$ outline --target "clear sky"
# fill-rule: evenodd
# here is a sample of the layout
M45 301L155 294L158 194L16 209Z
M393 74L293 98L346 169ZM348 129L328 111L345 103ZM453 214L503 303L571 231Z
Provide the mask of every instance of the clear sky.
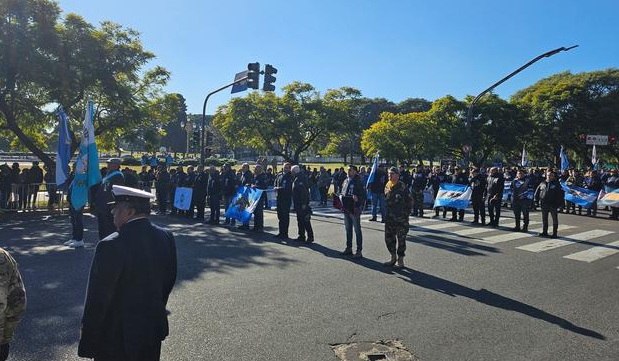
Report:
M409 97L422 97L431 100L449 94L461 98L467 94L476 94L535 56L558 47L579 44L579 48L542 60L498 88L496 92L504 98L542 78L561 71L581 72L619 66L619 0L596 1L558 0L486 0L482 1L362 0L261 1L241 0L60 0L63 11L79 13L92 23L109 20L140 30L145 47L158 56L152 65L162 65L173 73L167 91L181 93L187 98L189 113L200 113L205 94L233 80L234 74L245 69L248 62L270 63L278 69L276 88L296 80L311 83L320 91L341 86L354 86L370 97L383 97L396 102ZM228 91L210 98L208 114L231 97Z

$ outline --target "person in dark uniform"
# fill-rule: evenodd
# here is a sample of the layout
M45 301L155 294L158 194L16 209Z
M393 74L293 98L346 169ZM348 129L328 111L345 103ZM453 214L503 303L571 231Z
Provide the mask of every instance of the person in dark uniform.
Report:
M227 211L231 204L232 200L236 194L237 186L236 175L228 163L225 163L220 177L222 194L224 199L224 207L226 211ZM233 228L235 224L235 219L226 217L224 224L230 224Z
M183 187L194 189L197 174L195 172L193 166L187 166L187 174L184 182ZM188 218L193 218L194 214L194 209L196 206L196 198L195 190L192 191L192 195L189 209L185 213Z
M167 208L168 196L170 192L171 182L171 177L164 165L158 165L158 171L156 175L156 184L155 182L157 200L159 207L159 214L164 215L166 214Z
M170 232L152 224L148 218L150 211L150 200L154 195L137 189L114 185L113 219L118 231L113 233L97 244L90 272L83 316L81 322L81 335L78 348L78 356L92 358L96 361L155 361L160 359L161 343L169 333L166 305L176 279L177 267L176 250L174 238Z
M254 226L253 231L262 232L264 227L264 212L263 212L265 201L267 197L266 190L268 187L268 178L261 165L256 165L255 167L254 176L252 184L252 188L263 190L261 197L254 211Z
M291 164L287 162L283 164L283 171L277 175L274 188L277 193L277 204L278 230L277 238L284 239L288 239L288 233L290 217L290 211L292 200L292 187L293 181L291 173Z
M219 225L220 213L221 191L221 185L219 172L216 170L215 166L211 165L208 171L207 190L207 194L209 202L210 214L209 223L212 224Z
M596 170L591 170L585 178L583 182L583 187L585 188L599 193L603 188L603 184L599 175ZM597 214L597 202L593 202L592 206L587 209L587 216L591 216L595 217Z
M185 183L187 175L184 171L182 166L178 166L176 170L176 172L173 179L174 179L174 185L173 189L174 193L172 195L172 214L183 214L184 210L180 210L175 207L174 206L175 194L176 188L178 188L185 187Z
M411 211L413 203L412 197L408 189L403 182L399 181L399 172L397 168L393 167L389 170L389 180L385 188L386 212L385 235L385 240L387 248L392 258L383 264L389 267L395 266L397 261L397 268L403 268L406 248L406 237L409 230L409 215Z
M504 180L503 176L499 173L497 167L491 167L490 174L487 178L487 197L488 213L490 220L489 225L492 227L498 227L499 220L500 218L501 206L504 188Z
M412 215L416 217L423 217L423 192L427 185L428 179L422 165L420 163L416 168L414 173L411 179L411 186L413 201L413 206Z
M251 171L250 172L249 164L245 162L242 166L241 170L240 185L244 186L251 187L253 183L253 175ZM249 230L249 223L243 223L238 229Z
M465 185L469 185L469 180L468 175L465 168L460 169L457 165L454 169L454 173L452 177L451 183L456 184ZM462 222L464 217L465 209L460 209L452 208L452 217L450 221L458 222Z
M558 208L562 206L564 198L564 192L560 183L558 182L556 174L552 171L548 169L546 176L546 180L542 181L535 191L534 198L535 199L539 200L542 212L542 224L543 226L542 231L539 236L544 237L548 237L548 215L551 215L553 222L553 228L552 238L557 238L558 226Z
M481 219L481 224L485 226L486 216L484 200L486 195L486 190L487 186L485 177L479 173L479 169L474 167L471 171L471 176L469 184L472 190L471 200L474 213L474 220L471 222L474 224L479 224Z
M291 168L291 172L294 177L292 188L292 195L297 219L298 231L299 236L298 236L297 241L312 243L314 240L313 230L311 224L311 217L312 211L310 207L310 200L308 184L305 176L298 165L296 165ZM307 239L306 236L306 231L307 233Z
M195 219L198 221L204 221L204 217L206 204L207 191L208 183L208 173L204 172L204 168L201 164L200 166L198 166L193 187L193 199L195 203L196 211L196 215Z
M107 162L107 172L99 187L96 188L93 199L93 208L97 217L99 238L101 240L116 231L111 212L111 207L108 203L113 201L112 186L117 185L124 186L125 180L123 174L119 170L121 162L120 158L110 158Z
M536 179L531 177L531 175L527 176L524 170L518 170L516 177L511 183L512 197L512 207L515 217L515 226L513 230L515 232L521 231L526 232L528 231L529 217L529 213L533 203L533 196L537 187L536 183ZM521 227L521 215L522 217L522 230Z

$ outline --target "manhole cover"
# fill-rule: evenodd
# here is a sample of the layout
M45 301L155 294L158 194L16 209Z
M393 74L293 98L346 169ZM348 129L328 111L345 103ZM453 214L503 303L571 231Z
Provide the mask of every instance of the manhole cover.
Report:
M343 361L421 361L416 357L398 340L393 341L361 342L355 342L331 345L336 357Z

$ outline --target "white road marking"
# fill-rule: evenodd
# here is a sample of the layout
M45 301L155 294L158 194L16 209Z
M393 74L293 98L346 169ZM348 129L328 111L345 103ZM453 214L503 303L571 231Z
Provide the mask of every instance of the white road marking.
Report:
M616 232L596 229L556 239L552 239L543 241L521 246L515 248L523 250L537 253L558 248L580 242L589 240L595 238L602 237Z
M527 232L529 233L519 232L511 232L503 234L492 236L482 238L477 240L478 241L484 243L492 244L496 244L515 240L525 238L536 236L543 229L537 229ZM559 230L564 230L568 229L575 228L574 226L564 225L559 225Z
M603 246L599 246L591 248L587 250L564 256L564 258L590 263L617 253L619 253L619 241L614 241Z

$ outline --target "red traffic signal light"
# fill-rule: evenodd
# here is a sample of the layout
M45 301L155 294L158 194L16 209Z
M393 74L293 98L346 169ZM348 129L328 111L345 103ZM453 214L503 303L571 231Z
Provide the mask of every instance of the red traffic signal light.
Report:
M586 140L586 136L585 134L581 134L577 137L579 137L580 141L585 142Z
M615 144L616 142L616 136L614 135L610 135L608 139L609 139L609 143L611 144Z

